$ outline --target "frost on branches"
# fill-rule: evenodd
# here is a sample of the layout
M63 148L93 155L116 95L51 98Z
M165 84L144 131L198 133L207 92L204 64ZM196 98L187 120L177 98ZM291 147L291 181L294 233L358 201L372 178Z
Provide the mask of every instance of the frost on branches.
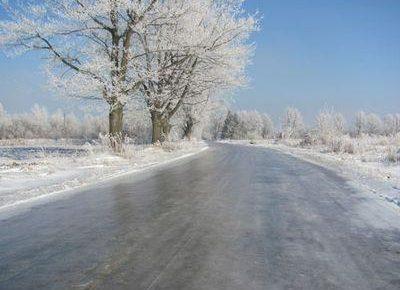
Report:
M151 116L153 128L153 142L161 141L169 135L171 128L170 119L183 107L186 114L198 110L198 106L205 106L210 96L246 84L245 70L252 52L252 46L247 43L248 37L256 28L256 20L252 17L244 17L241 6L243 1L220 1L200 0L192 1L182 0L170 2L166 1L164 5L166 10L163 14L171 15L169 20L157 19L154 24L147 27L141 37L144 51L148 52L144 63L141 67L146 67L146 73L140 88L141 94L144 98ZM189 135L191 128L186 128Z
M116 134L122 132L122 120L123 108L129 97L137 91L141 81L138 72L134 59L140 56L141 51L133 46L135 33L142 30L151 20L147 16L156 6L156 0L151 1L73 0L48 0L36 5L33 1L26 1L23 5L9 2L3 2L4 8L8 11L9 19L5 20L0 23L2 45L12 49L13 53L21 53L32 50L43 51L48 58L49 70L51 77L51 83L56 87L71 96L93 99L104 99L109 105L109 129L111 134Z
M301 113L298 109L290 107L286 109L285 114L283 118L282 125L282 138L284 139L297 138L301 137L305 127L304 125L303 118Z
M3 1L3 7L8 12L7 19L0 22L0 44L13 54L18 54L34 50L42 52L48 59L48 70L51 85L65 95L88 99L105 101L109 106L109 131L111 135L120 135L123 127L123 112L127 102L144 101L151 115L153 126L153 142L160 141L163 135L168 135L170 128L169 122L182 105L206 103L209 95L244 84L246 79L244 71L253 48L247 42L250 33L256 29L257 23L253 17L244 16L241 0L93 0L43 0L38 5L36 1L25 1L19 4L14 1Z
M336 113L333 109L329 110L325 109L319 113L316 119L317 126L316 130L319 138L323 144L327 144L339 136L343 135L345 132L345 124L346 122L344 116L340 113Z
M268 115L260 113L256 111L242 111L236 112L228 111L228 112L221 130L221 139L267 139L272 138L274 134L274 130L273 123L271 119Z

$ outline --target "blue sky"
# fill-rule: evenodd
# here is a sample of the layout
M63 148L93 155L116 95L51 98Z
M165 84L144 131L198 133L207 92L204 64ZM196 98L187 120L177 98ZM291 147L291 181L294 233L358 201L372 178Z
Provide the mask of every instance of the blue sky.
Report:
M248 88L239 92L233 107L240 109L254 109L271 114L276 120L287 106L295 106L302 110L308 121L323 107L332 107L348 116L360 109L381 114L400 112L400 1L394 0L248 0L244 7L250 12L259 11L263 17L261 31L256 34L253 39L257 47L255 58L249 70L251 81ZM45 88L46 81L41 69L41 61L36 54L9 59L0 54L0 102L11 112L28 110L34 102L46 105L51 109L64 105L62 101L50 95Z

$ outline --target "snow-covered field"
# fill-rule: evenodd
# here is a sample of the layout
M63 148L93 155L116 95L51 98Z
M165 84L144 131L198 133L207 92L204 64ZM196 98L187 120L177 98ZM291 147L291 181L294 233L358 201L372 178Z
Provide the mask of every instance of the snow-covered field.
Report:
M400 160L397 159L400 153L397 151L400 147L400 137L386 137L378 136L376 137L353 138L346 141L351 143L352 150L342 150L339 152L334 152L326 145L315 145L301 146L301 140L263 140L248 142L250 141L233 141L231 142L255 146L260 146L275 149L313 163L327 167L336 171L340 174L353 181L364 189L379 195L383 198L400 206Z
M22 142L1 144L0 149L0 210L6 208L49 196L59 192L84 186L115 177L136 172L152 166L169 162L195 154L207 148L205 142L178 142L165 144L161 146L146 145L142 146L136 145L125 145L122 155L116 155L101 145L78 145L78 142L58 142L50 140L46 141L27 140ZM42 146L38 146L41 142Z

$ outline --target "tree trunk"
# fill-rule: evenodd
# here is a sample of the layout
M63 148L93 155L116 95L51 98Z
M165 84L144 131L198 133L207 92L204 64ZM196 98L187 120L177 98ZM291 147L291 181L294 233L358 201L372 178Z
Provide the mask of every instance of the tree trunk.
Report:
M161 143L165 142L168 138L171 129L171 125L169 124L169 120L163 117L160 113L156 112L152 112L151 114L152 126L152 143L154 144L159 142Z
M194 122L192 118L190 116L186 121L183 130L183 138L185 138L189 140L190 141L192 137L194 129Z
M158 120L156 120L152 118L152 143L154 144L158 142L162 142L161 138L162 133L162 129L161 125Z
M168 140L169 138L169 137L172 127L169 122L169 120L165 119L163 119L163 123L162 124L163 128L163 132L165 140L164 141Z
M109 117L109 132L111 144L112 148L116 151L118 151L120 147L122 141L123 119L123 105L119 103L117 103L110 106Z
M160 142L160 143L163 142L162 137L162 133L163 129L162 126L162 122L160 114L156 112L151 112L152 128L152 143L154 144Z

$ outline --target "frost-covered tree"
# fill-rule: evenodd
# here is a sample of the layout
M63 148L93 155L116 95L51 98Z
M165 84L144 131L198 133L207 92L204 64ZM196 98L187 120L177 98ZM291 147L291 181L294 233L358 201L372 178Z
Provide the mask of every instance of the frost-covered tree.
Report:
M337 113L332 110L322 110L318 115L316 119L317 126L317 130L318 138L324 143L330 142L334 139L344 134L345 126L345 119L343 115L339 113Z
M5 109L4 108L1 102L0 104L0 119L4 118L6 115Z
M46 137L49 131L48 115L47 111L44 107L37 105L39 104L34 104L34 105L31 111L31 120L30 118L31 129L33 136L37 137L44 138Z
M355 123L355 133L358 137L359 136L363 134L376 135L381 134L383 129L383 123L379 116L373 113L366 113L363 111L361 111L356 114Z
M384 127L384 133L387 135L392 135L392 136L397 134L400 133L400 114L389 114L384 117L383 125Z
M126 117L126 121L124 127L124 132L137 143L143 144L144 143L150 143L152 135L152 127L150 114L146 108L146 105L135 102L128 104L127 112Z
M79 119L72 113L66 113L59 109L50 115L47 112L46 108L35 104L29 112L20 114L7 114L4 109L0 113L0 139L24 138L28 139L35 138L48 138L52 139L67 138L87 139L88 140L97 139L100 133L106 133L108 128L107 119L102 116L86 114L83 119Z
M211 101L207 103L207 107L204 111L203 118L201 123L202 129L201 135L203 139L208 140L217 140L221 138L221 135L228 112L227 106L222 100L216 101L211 100Z
M274 124L272 120L269 115L265 114L262 115L262 120L263 124L262 133L261 137L264 139L268 139L273 137L274 135Z
M65 114L60 110L62 109L58 109L51 115L50 119L51 137L57 139L61 138L65 136L65 130L66 132L65 125Z
M263 121L261 115L261 114L256 111L240 111L236 114L238 114L240 121L241 126L239 127L240 131L241 132L237 132L237 135L241 136L241 139L246 139L248 138L253 139L257 139L261 138L263 127Z
M9 119L7 113L4 108L2 104L0 102L0 139L4 139L8 138L8 134L7 130L9 127Z
M180 127L182 138L190 140L193 138L201 138L203 137L208 140L218 139L220 137L221 131L227 112L227 107L223 100L214 100L207 98L204 102L200 102L196 104L184 104L178 112L176 118Z
M371 113L367 115L366 126L366 133L370 135L378 135L382 133L383 124L381 118L377 115L373 113Z
M282 125L282 137L290 139L291 138L299 138L303 134L305 126L304 125L303 118L301 113L298 109L291 107L290 107L286 109L285 114L283 118Z
M81 136L81 130L80 123L78 119L73 112L65 115L65 121L64 119L65 125L65 133L64 133L66 138L73 138L76 136Z
M251 111L239 111L238 113L240 120L241 125L239 128L240 132L236 133L243 139L266 139L272 137L274 132L273 123L270 117L255 110Z
M221 91L233 88L244 84L246 80L245 75L245 69L252 51L252 46L247 43L248 37L256 28L256 21L253 17L243 16L242 0L223 0L219 1L205 0L175 0L173 1L165 1L165 8L172 17L155 21L154 25L148 26L141 37L146 57L144 65L148 78L141 84L141 92L144 97L151 116L153 128L153 143L168 137L171 127L170 121L181 107L196 106L206 102L210 94L217 94Z
M230 111L228 111L221 133L221 138L224 139L239 139L238 137L238 133L240 130L241 122L240 124L240 119L237 113Z
M265 139L270 138L274 136L274 132L273 123L270 117L255 110L253 111L237 111L239 112L228 111L226 118L222 127L221 134L221 139Z
M97 139L99 136L99 134L105 135L107 132L107 123L105 118L88 114L85 114L81 127L78 131L80 132L81 138L83 138L89 140Z
M7 113L4 108L1 102L0 105L0 130L2 130L2 129L5 125L5 124L7 117ZM1 139L2 135L1 137L2 133L0 136Z
M76 97L91 99L100 99L109 103L109 132L113 135L119 135L123 128L123 111L126 104L133 97L143 96L153 121L153 141L158 141L162 134L168 134L170 127L169 121L184 103L197 103L206 95L243 84L245 79L244 69L251 53L251 46L246 43L250 33L256 28L256 22L253 17L243 16L242 0L58 0L27 1L22 5L7 1L2 5L8 13L8 18L0 22L0 44L18 54L33 50L41 51L48 59L48 67L51 83L65 94Z
M238 114L240 121L241 126L238 129L241 131L236 133L239 137L240 135L242 139L259 139L272 137L273 133L273 125L272 121L270 117L255 110L253 111L239 111Z
M344 134L346 130L346 120L342 113L335 113L333 117L334 127L339 134Z
M192 139L194 134L195 126L201 122L202 115L204 107L204 106L197 105L199 106L191 105L185 105L181 107L181 120L182 138L185 139L191 140Z
M360 111L356 113L355 120L355 134L358 136L366 132L367 115L364 111Z
M123 109L129 97L137 91L142 80L139 74L136 60L143 57L143 50L137 48L140 40L138 35L144 31L146 26L153 25L155 17L164 17L159 13L165 1L149 0L45 0L41 1L26 1L22 4L7 1L3 1L3 8L8 12L7 19L0 21L0 45L7 48L11 48L14 53L22 53L33 50L41 51L48 58L49 70L52 84L58 88L63 89L65 94L72 96L93 99L100 99L106 101L109 105L109 132L114 135L121 133L123 124ZM69 121L73 122L71 115Z

